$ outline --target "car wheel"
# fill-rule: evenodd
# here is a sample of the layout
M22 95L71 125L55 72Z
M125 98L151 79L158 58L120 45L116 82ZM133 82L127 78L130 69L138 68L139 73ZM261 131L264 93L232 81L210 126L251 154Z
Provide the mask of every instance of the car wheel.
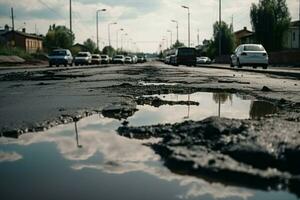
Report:
M237 60L237 64L238 68L242 68L242 65L241 65L239 60Z
M232 59L230 62L230 67L232 67L233 69L234 66L232 62Z
M263 65L263 69L267 69L268 67L266 64L264 67Z
M59 67L59 65L56 65L56 67Z
M253 66L253 69L257 69L257 66Z

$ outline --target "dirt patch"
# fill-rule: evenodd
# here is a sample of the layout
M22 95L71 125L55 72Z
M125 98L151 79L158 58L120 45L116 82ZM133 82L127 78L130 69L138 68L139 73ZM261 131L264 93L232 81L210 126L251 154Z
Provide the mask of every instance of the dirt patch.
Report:
M268 118L260 121L240 120L234 120L218 118L210 118L198 122L188 121L183 123L140 127L120 127L118 130L119 134L126 137L140 139L146 139L152 137L161 137L162 141L152 146L156 153L160 155L164 161L166 166L172 171L179 173L184 173L220 182L229 183L233 185L243 185L249 187L264 189L266 190L270 188L277 190L279 185L284 188L294 188L295 184L299 183L300 163L299 159L297 159L300 154L300 143L299 134L300 126L298 123L283 121L280 119Z

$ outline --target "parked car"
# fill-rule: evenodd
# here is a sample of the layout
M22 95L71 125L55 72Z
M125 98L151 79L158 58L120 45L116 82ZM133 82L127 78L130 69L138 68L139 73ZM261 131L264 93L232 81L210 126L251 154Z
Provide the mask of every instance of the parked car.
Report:
M75 60L74 62L76 66L81 65L90 65L92 62L92 56L90 52L79 52L77 56L76 55Z
M130 56L126 56L125 59L125 63L128 64L132 64L133 62L132 63L132 58Z
M138 55L138 57L137 62L140 63L145 63L146 61L146 57L143 55Z
M132 55L132 63L135 64L137 63L138 59L139 58L135 55Z
M166 64L170 64L170 60L171 56L169 55L167 55L164 60L165 65Z
M101 56L98 54L92 54L92 64L101 64Z
M73 57L71 53L68 49L56 49L51 52L48 57L49 59L49 65L51 68L54 64L55 65L58 67L60 65L64 65L66 67L68 65L72 66L73 64Z
M210 58L206 57L197 57L197 64L211 64L211 62L212 62Z
M170 63L169 64L176 66L176 58L175 54L173 55L171 55L170 58Z
M112 63L117 64L124 64L125 62L125 56L123 55L117 55L113 57L112 62Z
M109 64L110 63L110 59L108 55L107 55L104 54L100 56L101 60L101 64Z
M251 66L255 68L262 65L263 69L267 69L269 62L268 54L263 46L259 44L244 44L239 46L238 46L234 52L231 56L231 60L230 65L232 67L237 66L240 68L244 66Z
M196 55L196 50L195 48L183 47L182 48L178 48L175 53L175 64L176 66L180 65L195 66L196 66L197 62Z

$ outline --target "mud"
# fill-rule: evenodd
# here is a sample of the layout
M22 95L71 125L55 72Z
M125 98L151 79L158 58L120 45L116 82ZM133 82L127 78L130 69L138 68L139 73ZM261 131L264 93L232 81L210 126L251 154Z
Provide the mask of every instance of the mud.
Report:
M123 136L130 138L141 139L147 139L153 137L158 137L163 139L157 144L151 145L155 152L161 156L165 164L171 171L182 174L187 174L201 177L213 181L221 182L234 185L240 185L267 190L270 188L277 190L279 186L282 188L292 189L299 186L300 162L298 158L300 154L300 141L299 136L300 124L292 122L284 122L280 119L268 118L259 121L241 120L236 120L217 118L209 118L198 122L188 121L183 123L162 125L141 127L120 127L117 132ZM299 195L299 191L292 191Z
M163 100L157 97L140 97L136 98L137 105L148 105L156 107L159 107L163 105L194 105L199 106L199 102L191 101L171 101Z

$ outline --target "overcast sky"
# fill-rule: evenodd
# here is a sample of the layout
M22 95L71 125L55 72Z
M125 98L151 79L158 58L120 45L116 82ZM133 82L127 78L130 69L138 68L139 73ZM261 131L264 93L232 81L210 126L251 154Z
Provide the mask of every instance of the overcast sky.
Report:
M99 31L101 47L107 44L108 37L107 24L113 22L119 23L111 27L111 37L112 45L116 48L116 30L122 28L129 34L126 40L130 39L137 43L136 47L130 42L131 45L127 45L127 48L138 48L142 51L151 52L155 52L159 50L159 45L164 37L168 37L168 43L170 43L170 33L166 32L170 29L173 33L173 41L176 41L176 25L170 21L173 19L179 21L179 40L187 44L187 10L180 7L183 5L190 6L191 18L191 43L197 46L197 31L199 28L200 34L200 42L204 39L210 39L212 35L212 25L218 18L218 0L115 0L73 0L73 30L76 36L76 41L81 43L88 38L90 38L96 41L96 10L104 8L108 10L100 14L99 22L100 32ZM26 27L27 32L33 33L37 30L38 34L46 34L50 24L65 25L69 27L69 0L0 0L0 27L3 28L5 24L11 25L10 12L10 8L14 6L15 18L15 27L19 29ZM257 3L259 0L222 0L223 4L223 20L230 24L233 17L234 30L238 30L246 26L251 29L249 14L251 3ZM293 20L298 19L299 0L287 0L291 15Z

